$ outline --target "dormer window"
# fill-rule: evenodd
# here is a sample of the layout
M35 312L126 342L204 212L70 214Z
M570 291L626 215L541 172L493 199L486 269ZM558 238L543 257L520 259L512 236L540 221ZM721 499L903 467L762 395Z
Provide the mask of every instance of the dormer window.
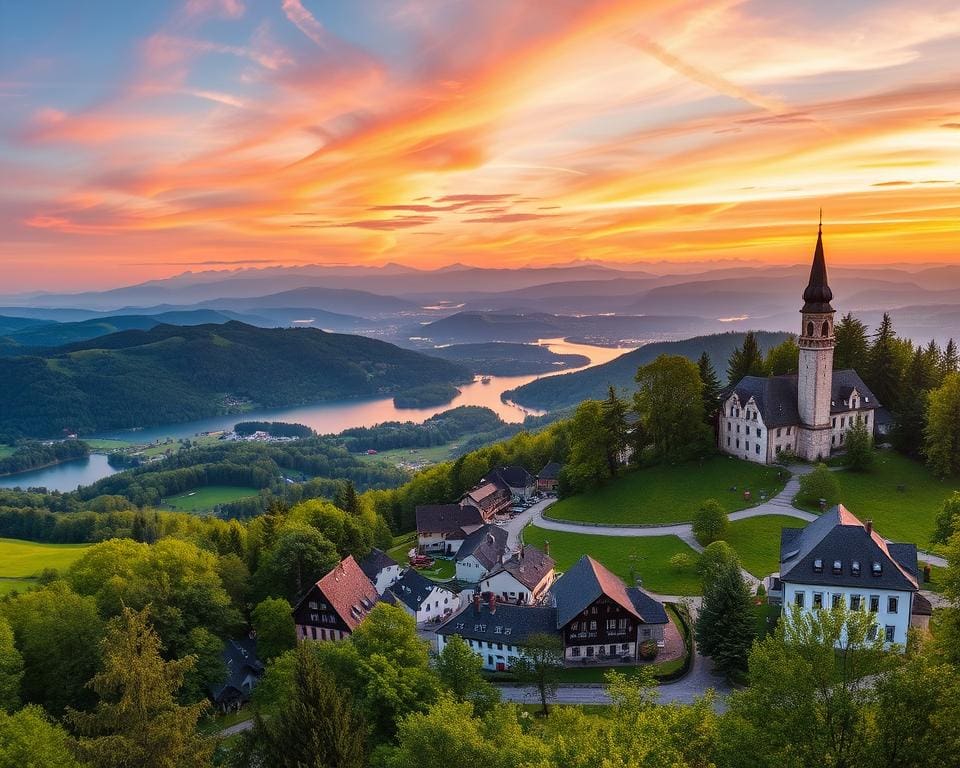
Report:
M813 561L813 568L814 572L819 573L823 573L823 559L818 558Z
M878 561L873 561L871 568L872 575L876 577L882 575L882 564Z
M861 566L860 562L856 560L851 563L851 574L855 576L859 576L861 572Z
M842 562L839 560L834 560L832 570L833 574L838 575L842 574Z

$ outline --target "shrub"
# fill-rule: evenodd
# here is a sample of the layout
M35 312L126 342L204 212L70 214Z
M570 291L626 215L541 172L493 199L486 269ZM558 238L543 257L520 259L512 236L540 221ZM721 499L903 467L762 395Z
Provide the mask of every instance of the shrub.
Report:
M647 661L655 659L659 652L659 648L655 640L645 640L639 646L638 651L640 659Z
M762 598L766 596L767 592L763 582L760 582L757 587L756 591L756 595L758 598Z
M682 571L689 570L695 564L695 560L694 556L688 553L681 552L672 556L669 561L671 567L678 571Z
M700 508L695 514L692 527L693 532L700 544L705 546L713 542L725 538L728 526L728 519L719 502L713 499L703 501Z
M828 507L840 502L840 488L839 483L831 470L825 464L821 463L810 473L800 477L800 490L796 497L796 501L806 506L818 507L820 499L824 499Z

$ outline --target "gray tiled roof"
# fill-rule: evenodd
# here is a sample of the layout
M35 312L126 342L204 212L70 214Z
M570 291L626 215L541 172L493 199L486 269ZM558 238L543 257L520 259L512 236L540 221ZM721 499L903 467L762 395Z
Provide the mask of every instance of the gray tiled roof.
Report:
M368 578L374 581L380 572L389 567L398 565L399 564L383 551L377 548L373 548L369 554L360 561L359 565L361 569Z
M498 467L487 476L491 480L498 479L508 487L513 488L523 488L531 486L535 483L535 479L524 467L517 465Z
M524 545L519 552L514 553L507 561L493 570L488 576L492 576L500 572L508 572L519 582L532 591L555 566L555 562L551 557L535 547Z
M417 530L421 532L444 533L456 532L465 526L476 526L485 524L480 510L471 505L447 504L420 505L416 507L416 520Z
M445 636L458 635L465 639L482 640L522 646L527 637L537 634L557 635L557 609L550 607L519 606L506 603L497 603L495 611L491 613L488 603L483 602L478 612L473 602L452 617L437 630L437 634Z
M663 604L653 598L638 588L633 587L626 590L644 623L651 624L664 624L669 621Z
M226 679L210 685L209 690L213 699L218 702L229 690L236 691L239 696L244 699L248 698L249 693L243 689L243 682L249 674L258 678L264 673L264 665L257 656L257 649L256 640L252 638L228 639L221 654L227 673Z
M756 403L764 423L769 428L796 425L801 424L798 409L798 378L796 374L766 377L746 376L727 393L726 398L736 392L742 406L752 397ZM861 410L879 408L880 403L855 371L851 369L833 371L831 398L831 413L843 413L853 410L846 404L854 388L862 395Z
M841 505L828 511L802 529L782 528L781 535L780 569L783 582L837 586L909 590L917 590L917 556L915 544L888 543L877 531L868 532L864 524ZM860 576L853 575L851 566L856 560L860 565ZM881 563L880 575L873 575L873 562ZM838 574L833 572L833 563L840 560L842 571ZM822 560L821 572L814 571L814 560Z
M539 479L548 480L555 480L559 478L559 475L562 469L562 466L559 462L551 461L544 466L538 475Z
M467 535L456 554L456 561L460 562L472 555L488 570L500 562L501 558L505 551L507 543L508 535L506 531L495 525L488 524Z
M388 589L397 599L414 611L418 610L434 588L447 589L441 585L428 579L412 568L408 568L397 582Z

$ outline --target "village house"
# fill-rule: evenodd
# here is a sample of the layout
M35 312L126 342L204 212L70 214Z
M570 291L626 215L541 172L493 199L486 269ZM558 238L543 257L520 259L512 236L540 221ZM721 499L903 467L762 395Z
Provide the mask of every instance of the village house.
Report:
M495 525L487 524L468 535L463 541L455 556L456 568L456 578L462 582L475 583L481 580L504 559L508 536L506 531Z
M557 628L563 636L565 658L569 661L588 660L637 660L639 647L642 642L653 639L660 648L664 643L664 629L669 620L663 605L638 588L630 587L602 565L585 554L553 584L549 594L557 610Z
M422 554L434 553L446 555L451 555L456 553L468 535L485 525L487 521L477 507L460 504L432 504L417 506L415 512L418 537L418 551Z
M461 506L472 506L480 510L485 522L489 522L498 513L508 508L511 504L513 495L509 487L497 478L492 480L484 480L465 494L460 501Z
M397 582L390 587L388 594L394 596L397 605L414 618L417 624L438 620L449 615L459 608L460 600L458 595L440 584L428 579L412 568L408 568Z
M917 550L914 544L889 542L877 533L869 519L865 524L839 504L802 528L782 528L781 535L779 578L785 615L789 619L789 605L807 613L840 605L851 610L866 610L876 618L875 633L879 632L887 645L898 644L905 647L909 626L926 627L930 613L930 603L919 596Z
M381 598L374 584L361 569L352 556L348 556L312 586L294 607L293 614L298 640L342 640L350 635Z
M369 554L361 560L359 564L361 569L375 586L378 594L383 595L386 590L400 578L402 570L399 564L383 551L374 547Z
M494 594L482 598L479 593L475 593L472 601L437 630L438 651L442 652L450 637L454 635L460 636L482 660L484 669L491 671L506 671L521 654L527 639L533 635L556 635L556 608L551 606L541 607L523 606L499 603Z
M746 460L767 464L774 463L782 452L792 453L805 460L820 461L844 447L846 436L855 425L863 424L872 434L877 425L876 413L881 404L854 370L833 370L833 358L835 349L833 294L828 284L821 229L818 235L809 281L803 295L798 374L765 377L747 376L735 384L724 396L719 421L718 445L723 452Z
M226 672L226 678L208 687L211 699L219 711L224 713L237 710L249 701L252 691L264 673L265 667L257 656L257 647L255 638L230 639L225 643L221 656Z
M494 567L483 580L481 586L482 592L495 594L501 602L508 603L532 605L539 603L546 595L552 584L555 576L555 562L549 555L549 544L545 544L543 551L528 545L524 545L508 559Z
M546 464L540 471L537 477L537 489L542 492L549 493L556 493L559 482L559 476L563 466L559 462L551 461Z
M499 483L507 488L513 497L519 497L528 500L536 490L536 479L523 467L518 465L499 467L489 473L485 479Z

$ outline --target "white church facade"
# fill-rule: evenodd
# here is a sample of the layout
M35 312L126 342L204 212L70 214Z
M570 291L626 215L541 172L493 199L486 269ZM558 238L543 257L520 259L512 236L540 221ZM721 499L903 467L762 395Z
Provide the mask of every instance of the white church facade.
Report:
M809 282L803 295L801 334L798 339L799 365L797 374L767 377L747 376L730 389L723 401L719 421L718 444L721 451L743 459L766 464L775 462L780 453L790 452L802 459L813 461L825 459L833 452L843 448L846 435L859 421L873 434L879 402L854 370L833 371L833 354L835 349L833 295L828 285L821 228L819 232Z

